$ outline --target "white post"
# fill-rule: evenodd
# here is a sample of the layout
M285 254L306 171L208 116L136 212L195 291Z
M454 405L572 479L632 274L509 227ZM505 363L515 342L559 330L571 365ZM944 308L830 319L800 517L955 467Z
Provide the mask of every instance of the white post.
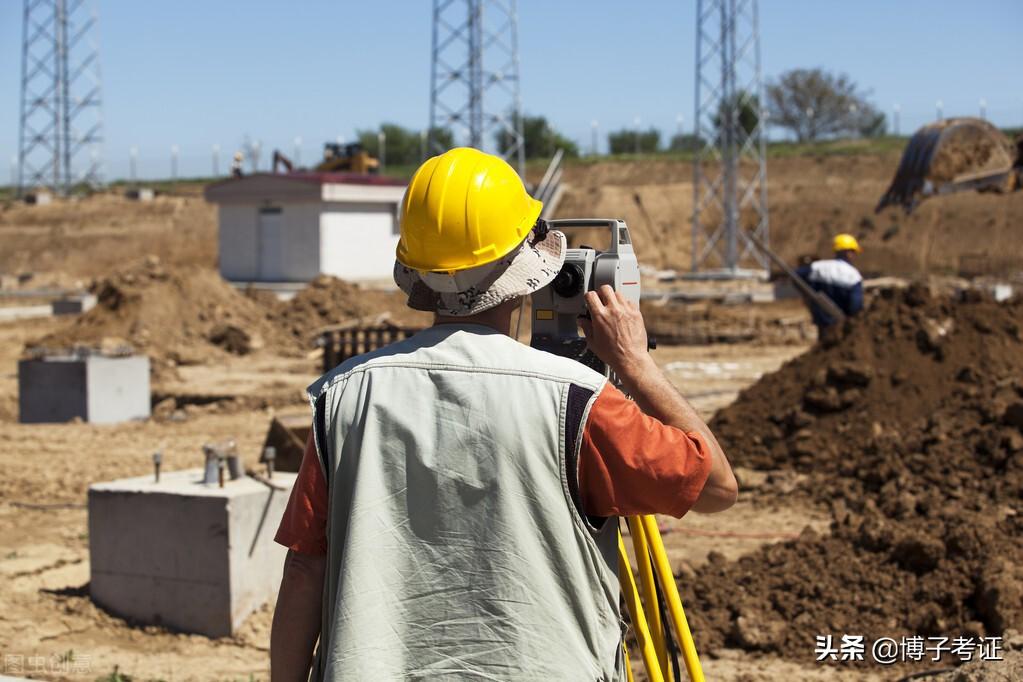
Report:
M134 184L137 180L137 165L138 147L133 145L130 149L129 170L129 179Z
M943 101L939 99L936 103L936 112L938 121L942 121L944 117L943 109L944 111Z
M893 107L893 129L895 137L900 135L900 118L901 108L900 104L896 103Z
M259 164L261 148L261 143L258 139L251 143L251 150L252 172L257 173L259 168Z
M212 177L219 177L219 161L220 145L216 143L212 145Z
M981 98L979 102L980 118L986 121L986 116L987 102L985 98Z
M171 179L176 181L178 170L178 157L179 149L178 145L175 144L171 146Z
M11 164L10 169L11 173L10 182L10 187L12 191L16 189L18 182L18 155L11 155Z
M426 160L426 147L428 132L426 129L420 130L420 158L421 162Z
M386 164L386 136L385 132L381 130L378 134L378 145L380 168L382 171Z
M294 139L294 152L293 156L294 160L294 168L299 168L301 164L301 152L302 140L301 136L296 136Z
M598 152L598 134L599 124L597 120L591 120L591 155L596 156Z
M680 138L684 135L684 117L681 113L677 115L676 120L678 128L678 132L677 133Z

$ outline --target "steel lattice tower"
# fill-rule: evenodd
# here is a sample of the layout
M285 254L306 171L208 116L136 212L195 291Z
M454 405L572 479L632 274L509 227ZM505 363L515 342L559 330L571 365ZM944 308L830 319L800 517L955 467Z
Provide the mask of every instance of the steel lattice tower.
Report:
M765 123L764 96L761 73L757 0L697 0L695 130L700 146L694 160L694 199L692 223L692 268L694 272L709 266L716 266L733 275L739 274L742 263L767 269L768 259L747 239L745 229L750 230L766 244L769 237L765 143L763 132Z
M524 171L525 153L520 100L516 0L434 0L429 137L429 149L433 154L445 151L435 135L437 130L446 128L456 135L464 128L467 133L467 145L480 149L497 147L497 137L503 138L505 149L496 151L518 168L520 176Z
M18 176L18 193L37 187L47 187L65 196L78 184L96 186L101 183L102 162L101 151L102 138L101 87L98 46L95 40L97 17L84 6L84 0L24 0Z

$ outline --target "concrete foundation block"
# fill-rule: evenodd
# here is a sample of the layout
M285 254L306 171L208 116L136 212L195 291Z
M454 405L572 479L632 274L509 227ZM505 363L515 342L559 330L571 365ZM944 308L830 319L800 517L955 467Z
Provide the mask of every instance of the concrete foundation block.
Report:
M273 487L249 477L225 482L225 488L202 483L202 469L163 473L158 484L152 475L91 485L88 500L91 581L90 590L94 602L111 612L134 622L164 626L174 630L216 637L233 635L248 615L275 596L280 583L286 549L272 542L297 475L280 473L273 477Z
M20 360L18 368L19 388L19 418L22 423L66 422L77 417L92 423L114 423L136 419L144 419L150 416L149 358L144 356L109 357L97 355L55 355L46 357Z
M90 294L83 294L85 295L71 296L52 301L52 315L80 314L84 313L93 308L97 301L97 296Z

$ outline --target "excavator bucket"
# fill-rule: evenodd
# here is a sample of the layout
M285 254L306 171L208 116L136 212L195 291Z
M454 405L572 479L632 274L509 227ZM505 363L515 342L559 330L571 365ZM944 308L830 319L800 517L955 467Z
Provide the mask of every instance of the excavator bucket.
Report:
M926 197L966 190L991 191L1008 191L1012 189L1015 177L1016 150L1003 133L985 120L974 118L952 118L924 126L913 135L904 152L893 181L877 205L877 213L888 206L902 205L908 214Z

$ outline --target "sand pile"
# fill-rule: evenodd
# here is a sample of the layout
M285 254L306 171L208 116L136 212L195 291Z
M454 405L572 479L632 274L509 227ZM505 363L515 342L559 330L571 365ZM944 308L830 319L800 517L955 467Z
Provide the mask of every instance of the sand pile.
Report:
M773 470L755 496L802 495L833 511L832 535L820 538L808 530L798 540L766 547L733 563L716 558L681 584L691 604L698 643L709 649L728 645L804 658L812 652L815 634L863 634L870 641L882 636L992 636L1023 626L1023 521L1016 513L1023 487L1023 341L1019 326L1023 305L979 301L955 303L913 289L877 300L839 344L814 349L753 386L714 420L719 437L737 464ZM800 481L783 488L771 482L791 479L792 469L800 472Z
M285 350L295 345L270 322L265 308L241 294L223 280L215 270L199 266L165 267L158 258L150 256L93 283L89 289L98 297L97 306L56 332L27 343L27 347L62 349L76 346L109 347L126 344L155 358L187 364L204 362L222 352L246 354L268 345Z
M319 276L291 300L273 307L271 315L272 322L306 348L319 329L359 318L370 320L383 316L395 324L412 327L427 326L433 320L431 315L412 310L406 306L406 298L402 292L370 290L331 276Z

